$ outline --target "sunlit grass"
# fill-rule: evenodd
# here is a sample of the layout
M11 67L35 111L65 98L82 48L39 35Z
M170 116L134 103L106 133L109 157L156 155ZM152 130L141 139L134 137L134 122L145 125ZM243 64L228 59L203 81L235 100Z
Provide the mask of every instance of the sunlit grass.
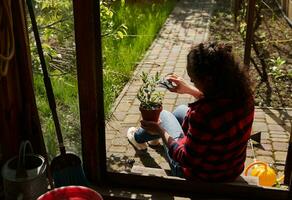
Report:
M80 145L76 145L80 142L80 135L79 116L77 84L76 79L70 75L62 76L51 76L51 81L54 92L55 99L57 108L57 112L61 128L62 134L66 142L67 146L71 150L72 150L80 155ZM46 144L50 157L54 156L58 154L58 148L54 123L52 118L52 114L49 105L46 94L45 87L43 80L43 76L40 74L34 74L34 81L37 105Z

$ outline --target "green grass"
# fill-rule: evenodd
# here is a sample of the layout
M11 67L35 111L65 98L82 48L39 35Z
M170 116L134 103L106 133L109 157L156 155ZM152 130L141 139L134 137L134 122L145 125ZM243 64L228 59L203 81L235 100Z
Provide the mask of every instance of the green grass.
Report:
M125 24L127 27L127 36L122 39L117 41L110 38L103 38L102 42L103 44L103 52L105 57L104 61L105 65L104 86L105 111L107 116L109 115L112 104L119 93L125 84L130 78L137 63L142 59L144 54L149 47L174 6L176 1L170 0L162 4L149 4L143 5L139 4L120 6L120 4L115 6L114 20L116 24Z
M67 149L73 151L78 154L82 153L81 152L80 141L80 131L79 114L76 77L75 78L70 75L64 76L51 76L52 87L53 87L56 103L59 120L61 127L63 137L64 137ZM43 78L41 74L34 74L34 81L36 97L37 105L40 117L43 132L47 148L51 157L55 156L59 153L55 131L55 128L45 90L45 87L43 82Z
M127 4L124 6L115 5L114 10L114 19L117 24L125 24L128 28L127 32L129 36L117 41L109 37L102 38L103 47L104 69L104 93L105 115L109 117L111 109L115 100L131 76L136 65L143 57L146 51L149 47L174 6L176 1L174 0L168 0L166 3L157 5L152 4L142 5L131 5ZM51 79L57 105L57 110L61 125L62 132L64 137L67 150L72 151L80 155L81 154L80 135L80 126L77 83L77 78L69 73L64 75L51 76ZM49 108L41 73L34 73L34 81L37 104L38 108L45 140L48 151L51 158L55 156L59 152L56 138L54 125ZM75 61L69 61L69 63L75 63Z

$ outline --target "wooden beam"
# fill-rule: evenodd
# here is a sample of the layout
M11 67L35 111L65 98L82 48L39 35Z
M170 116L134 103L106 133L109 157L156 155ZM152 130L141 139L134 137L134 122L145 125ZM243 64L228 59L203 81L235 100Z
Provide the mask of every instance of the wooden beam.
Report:
M253 38L253 28L254 24L255 8L255 0L249 0L248 3L247 20L247 27L245 41L244 61L244 63L248 68L250 64L251 49L251 46Z
M263 199L284 200L288 200L288 191L283 189L274 188L258 186L250 185L243 183L210 183L197 181L185 180L180 180L176 178L166 178L151 176L143 176L130 174L114 173L108 173L107 179L111 187L121 187L135 189L144 189L147 191L152 191L158 190L161 192L166 192L169 194L194 198L207 198L248 199Z
M79 98L81 128L82 146L82 151L84 170L89 180L93 182L102 182L106 173L106 163L105 140L105 131L103 95L103 84L102 65L101 40L100 17L99 0L89 0L83 1L77 0L73 0L76 48Z

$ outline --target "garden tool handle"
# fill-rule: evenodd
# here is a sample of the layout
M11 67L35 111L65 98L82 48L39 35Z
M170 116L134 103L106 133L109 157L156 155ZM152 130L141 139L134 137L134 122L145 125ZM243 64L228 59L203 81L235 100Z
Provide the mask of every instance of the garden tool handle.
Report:
M260 164L265 166L265 171L267 171L268 164L264 162L260 161L256 161L252 163L247 166L247 167L244 171L244 175L247 176L248 172L248 170L252 167L257 164Z
M27 5L29 13L31 20L32 28L34 33L37 49L39 55L41 66L43 73L43 78L47 95L47 97L52 114L56 132L57 137L60 151L62 156L66 154L66 153L63 141L63 137L62 137L60 125L56 109L56 104L54 95L50 78L49 77L47 69L43 51L40 38L34 13L33 8L32 1L30 0L26 0Z

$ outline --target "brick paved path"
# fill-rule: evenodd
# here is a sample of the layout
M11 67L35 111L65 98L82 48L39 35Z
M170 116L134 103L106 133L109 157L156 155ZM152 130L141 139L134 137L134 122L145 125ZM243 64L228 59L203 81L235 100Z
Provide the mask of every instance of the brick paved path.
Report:
M164 157L162 147L155 149L148 147L148 151L136 151L129 143L126 137L126 132L129 127L134 126L139 126L140 117L139 106L139 102L136 97L137 92L141 84L140 75L141 71L149 72L153 74L158 71L162 73L162 75L173 72L187 79L186 68L186 56L190 47L193 45L208 39L208 25L211 13L215 5L212 0L197 1L189 0L181 0L171 14L160 32L158 36L149 49L144 58L138 66L132 78L121 93L117 100L113 110L113 114L106 126L106 143L108 162L108 170L113 171L129 171L131 168L130 158L135 160L134 165L138 165L155 168L170 169ZM257 107L253 128L253 132L262 131L262 148L255 144L255 150L257 159L271 163L275 163L277 169L283 171L288 146L289 134L291 127L291 123L292 109L281 109L279 110L267 108L263 109ZM184 104L194 101L189 95L177 95L168 91L161 89L164 94L163 107L167 110L172 111L177 105ZM247 163L251 163L253 155L249 147L248 154Z

